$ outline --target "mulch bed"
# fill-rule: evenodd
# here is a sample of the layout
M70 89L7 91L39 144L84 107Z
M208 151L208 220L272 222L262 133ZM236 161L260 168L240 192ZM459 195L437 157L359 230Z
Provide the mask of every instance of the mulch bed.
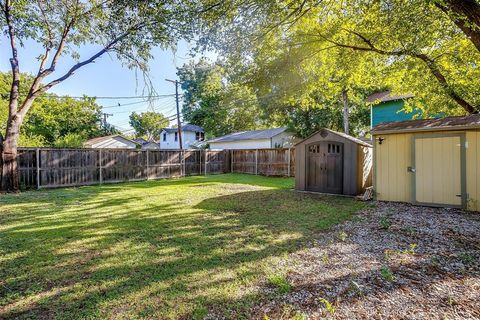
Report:
M305 249L291 254L275 268L286 271L287 279L292 285L291 291L260 302L248 311L249 317L257 319L267 318L272 319L323 319L327 318L342 319L480 319L480 214L464 212L452 209L419 207L395 203L376 203L375 207L368 209L329 232L321 235ZM271 296L273 288L266 283L261 289Z

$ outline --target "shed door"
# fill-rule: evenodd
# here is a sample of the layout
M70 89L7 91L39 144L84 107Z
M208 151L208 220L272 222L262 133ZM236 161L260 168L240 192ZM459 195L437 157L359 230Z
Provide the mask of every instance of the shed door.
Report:
M414 189L414 202L419 204L461 207L463 198L462 185L464 177L462 173L462 141L461 135L453 135L423 136L419 135L414 137L414 166L415 170Z
M326 141L312 144L309 145L307 149L307 190L328 193L342 194L343 190L343 143L330 142Z

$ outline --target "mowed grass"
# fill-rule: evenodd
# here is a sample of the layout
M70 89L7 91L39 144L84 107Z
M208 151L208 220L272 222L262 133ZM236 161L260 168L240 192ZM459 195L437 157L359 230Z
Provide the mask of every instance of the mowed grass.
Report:
M210 311L221 312L227 317L241 317L242 311L263 298L259 284L265 283L273 265L323 230L348 218L365 205L352 199L297 193L291 190L293 183L292 179L233 174L197 177L123 184L27 192L14 195L0 195L0 318L57 318L62 319L103 318L203 318Z

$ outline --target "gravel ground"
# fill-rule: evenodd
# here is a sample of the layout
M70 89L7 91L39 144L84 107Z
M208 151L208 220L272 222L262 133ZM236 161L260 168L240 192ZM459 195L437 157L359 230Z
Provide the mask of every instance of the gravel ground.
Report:
M374 208L370 208L327 233L321 235L306 248L291 255L277 266L276 270L285 272L287 281L293 286L287 294L274 294L275 298L260 303L249 310L249 317L257 319L317 319L321 318L350 319L480 319L480 214L464 212L452 209L416 207L405 204L389 203L377 203ZM262 290L270 294L279 288L266 284Z

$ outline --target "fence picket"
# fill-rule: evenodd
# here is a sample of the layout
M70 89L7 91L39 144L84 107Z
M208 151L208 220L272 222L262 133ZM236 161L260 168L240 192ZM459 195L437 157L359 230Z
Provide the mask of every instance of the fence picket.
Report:
M151 150L113 149L65 149L43 148L19 148L19 155L17 159L20 173L20 184L26 188L49 188L69 186L75 186L166 178L202 174L202 164L204 174L219 174L229 172L234 172L264 175L285 176L293 175L295 162L293 149L221 150Z

